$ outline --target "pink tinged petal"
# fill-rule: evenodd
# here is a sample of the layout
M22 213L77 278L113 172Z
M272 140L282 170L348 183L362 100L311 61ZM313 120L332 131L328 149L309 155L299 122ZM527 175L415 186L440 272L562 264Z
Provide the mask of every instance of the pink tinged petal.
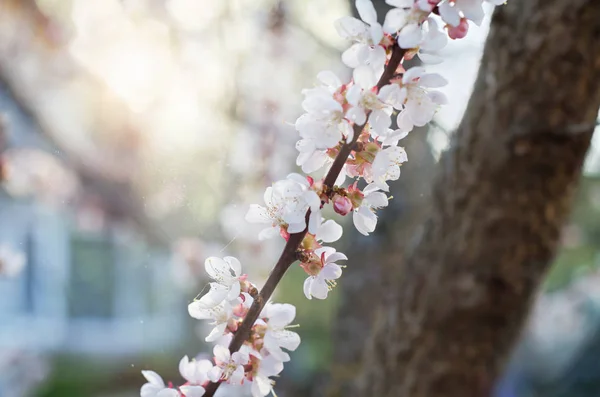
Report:
M215 366L207 373L208 377L211 382L218 382L221 378L223 374L223 370L221 367Z
M355 5L361 19L370 25L377 23L377 16L376 11L371 0L356 0Z
M195 386L185 385L187 386L182 386L179 388L182 393L187 397L202 397L205 393L205 389L201 386Z
M226 363L230 361L230 357L231 357L229 349L227 347L220 345L215 345L213 349L213 353L215 357L218 361Z
M314 280L314 277L311 276L306 279L303 285L303 291L307 299L311 300L312 298L311 293L310 293L313 280Z
M266 208L256 204L251 204L249 209L245 217L245 220L250 223L270 223L271 219L268 214Z
M389 34L393 34L395 33L406 25L407 21L408 12L399 8L395 8L390 10L386 15L385 20L383 26L383 31Z
M438 5L439 9L440 15L445 22L455 27L459 25L461 18L457 8L452 6L449 1L445 1Z
M162 390L156 394L156 397L180 397L180 395L178 391L174 389L164 389Z
M346 112L346 117L358 125L364 125L366 121L366 115L365 110L360 107L356 106L351 108Z
M280 227L278 226L274 226L276 227L271 227L263 229L259 234L258 237L259 240L262 241L273 238L280 235Z
M328 220L321 224L316 234L316 239L321 241L325 243L331 243L336 241L340 239L343 233L343 229L341 225L332 220Z
M353 39L365 35L367 31L367 27L365 23L355 18L346 16L339 19L335 21L334 25L338 33L342 38L349 39Z
M317 78L320 82L329 87L335 90L339 88L342 84L339 78L331 71L322 71L317 74Z
M448 84L448 81L440 75L436 73L432 73L430 74L426 74L421 77L419 81L419 85L423 87L432 88L437 88L442 87Z
M404 74L402 78L402 83L406 85L409 84L413 84L418 79L426 73L426 71L424 67L412 67L407 70Z
M326 283L324 278L317 276L312 283L310 292L312 296L316 298L321 300L326 299L329 291L328 286Z
M466 18L473 21L476 25L480 26L483 20L484 16L484 12L482 4L484 0L458 0L456 4L458 5L460 9L463 13Z
M354 82L360 87L369 90L376 85L377 81L374 70L369 66L360 66L353 71L353 76Z
M371 210L364 206L362 206L353 214L353 222L357 230L362 234L367 236L374 231L377 223L377 217Z
M410 49L418 47L422 40L422 30L420 26L416 24L409 24L403 28L399 33L397 38L399 47L405 49Z

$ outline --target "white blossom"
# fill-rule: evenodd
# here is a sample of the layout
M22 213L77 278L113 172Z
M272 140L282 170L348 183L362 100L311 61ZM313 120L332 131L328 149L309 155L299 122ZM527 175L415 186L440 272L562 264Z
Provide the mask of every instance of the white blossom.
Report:
M179 397L179 392L174 389L167 388L161 376L156 373L157 372L145 370L142 374L148 382L141 387L140 394L141 397Z
M275 182L272 186L267 188L264 195L265 207L256 204L252 204L246 216L247 221L253 223L266 223L271 225L258 235L261 240L272 237L280 233L282 227L287 228L287 233L296 233L301 232L307 227L305 217L307 210L311 208L311 216L308 227L310 233L315 234L320 218L320 199L316 193L310 189L310 185L306 178L298 174L290 174L286 179Z
M373 182L380 190L389 191L389 185L385 182L389 180L396 181L400 176L400 165L405 162L408 161L406 152L403 148L396 146L391 146L381 150L377 154L372 165L372 172Z
M369 113L368 120L370 128L377 134L382 134L391 126L391 117L394 107L401 107L404 98L402 97L403 93L398 85L394 84L387 85L381 88L377 95L372 89L377 83L373 69L367 66L362 66L355 69L353 73L354 85L348 89L346 96L347 100L353 107L347 111L347 117L359 125L363 125L367 120L367 113Z
M238 259L229 256L222 259L217 257L210 257L205 260L205 270L215 282L210 282L210 291L193 304L199 308L211 308L216 306L225 300L230 301L234 301L238 300L241 291L240 287L241 265Z
M306 271L310 272L310 276L305 281L303 290L306 297L311 300L313 296L318 299L326 299L329 291L335 286L335 280L341 276L342 272L342 268L334 262L341 260L347 260L346 255L338 252L333 248L329 247L322 247L314 251L321 261L320 266L309 266L305 267Z
M353 218L353 222L357 230L362 234L367 236L375 230L377 223L377 217L373 210L388 206L388 199L385 193L379 192L379 188L374 184L370 184L363 189L364 197L361 206L354 211Z
M216 382L220 380L225 380L231 384L241 384L244 378L245 372L243 366L247 364L249 360L249 355L242 351L238 351L231 354L227 347L220 345L216 345L213 350L216 364L208 373L208 377L212 382Z
M274 381L269 378L278 375L283 369L283 363L275 358L274 356L270 355L261 360L257 371L253 374L251 390L252 394L252 397L263 397L268 395L273 392Z
M227 301L223 301L219 304L213 307L205 307L201 301L194 301L188 305L188 311L191 317L202 320L213 320L213 324L210 324L215 326L204 340L208 342L214 342L223 335L230 321L233 320L233 308Z
M356 42L342 54L342 60L348 67L355 68L364 65L369 65L378 71L383 68L386 60L386 52L384 48L379 45L384 36L382 26L378 23L375 8L370 0L356 0L355 4L362 21L352 17L343 17L336 21L335 26L339 35L343 38Z
M423 35L421 24L429 13L413 6L412 2L402 1L386 0L387 3L396 7L387 12L383 27L384 33L397 34L397 42L399 46L404 49L410 49L418 47L422 43Z
M261 317L267 319L266 324L267 329L264 336L264 348L276 359L282 362L286 362L290 360L289 355L281 349L283 348L292 351L296 350L301 341L300 336L296 333L287 329L295 318L296 312L295 306L288 304L278 304L268 303L263 310Z
M186 354L180 361L179 366L179 370L182 377L191 385L201 385L208 381L209 382L208 373L212 368L213 366L211 361L206 359L200 360L196 360L194 359L190 360Z
M414 67L407 70L402 77L402 89L405 93L406 99L404 105L404 109L398 114L397 121L400 130L406 132L410 131L415 126L423 126L431 121L439 105L447 103L445 96L440 91L430 91L429 88L436 88L444 86L448 83L441 75L434 73L426 73L424 67Z

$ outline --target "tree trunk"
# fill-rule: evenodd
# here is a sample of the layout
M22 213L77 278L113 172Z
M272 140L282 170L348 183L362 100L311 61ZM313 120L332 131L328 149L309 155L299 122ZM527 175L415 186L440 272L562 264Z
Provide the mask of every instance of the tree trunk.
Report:
M393 297L377 307L376 322L365 353L364 367L354 395L369 396L456 397L489 395L528 312L531 299L557 248L561 226L569 212L570 202L594 128L600 104L600 3L596 0L514 0L496 10L477 82L464 119L454 137L452 148L440 160L440 171L432 195L432 209L421 238L409 256L397 266L398 281L390 293Z

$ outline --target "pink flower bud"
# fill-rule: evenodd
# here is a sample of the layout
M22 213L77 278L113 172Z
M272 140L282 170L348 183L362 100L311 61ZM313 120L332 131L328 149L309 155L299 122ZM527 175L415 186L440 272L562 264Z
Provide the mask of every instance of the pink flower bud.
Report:
M448 34L451 39L460 39L465 37L468 31L469 27L469 26L468 22L466 18L462 18L458 26L455 27L450 25L447 25L448 29Z
M334 198L333 209L334 207L335 212L339 214L344 216L348 214L352 209L352 203L350 199L348 197L344 196L336 195Z

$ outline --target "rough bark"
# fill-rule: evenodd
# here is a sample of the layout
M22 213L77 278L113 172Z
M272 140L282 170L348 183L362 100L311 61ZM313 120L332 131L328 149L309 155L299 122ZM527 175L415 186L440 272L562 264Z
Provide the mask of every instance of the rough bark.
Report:
M386 300L378 307L375 326L366 350L363 373L352 395L373 396L448 397L481 396L489 394L527 315L531 299L556 250L562 225L568 213L571 199L594 128L600 102L600 2L593 0L514 0L495 12L478 79L464 119L454 137L452 147L440 160L440 171L432 195L432 210L420 240L410 255L398 265L398 280Z

